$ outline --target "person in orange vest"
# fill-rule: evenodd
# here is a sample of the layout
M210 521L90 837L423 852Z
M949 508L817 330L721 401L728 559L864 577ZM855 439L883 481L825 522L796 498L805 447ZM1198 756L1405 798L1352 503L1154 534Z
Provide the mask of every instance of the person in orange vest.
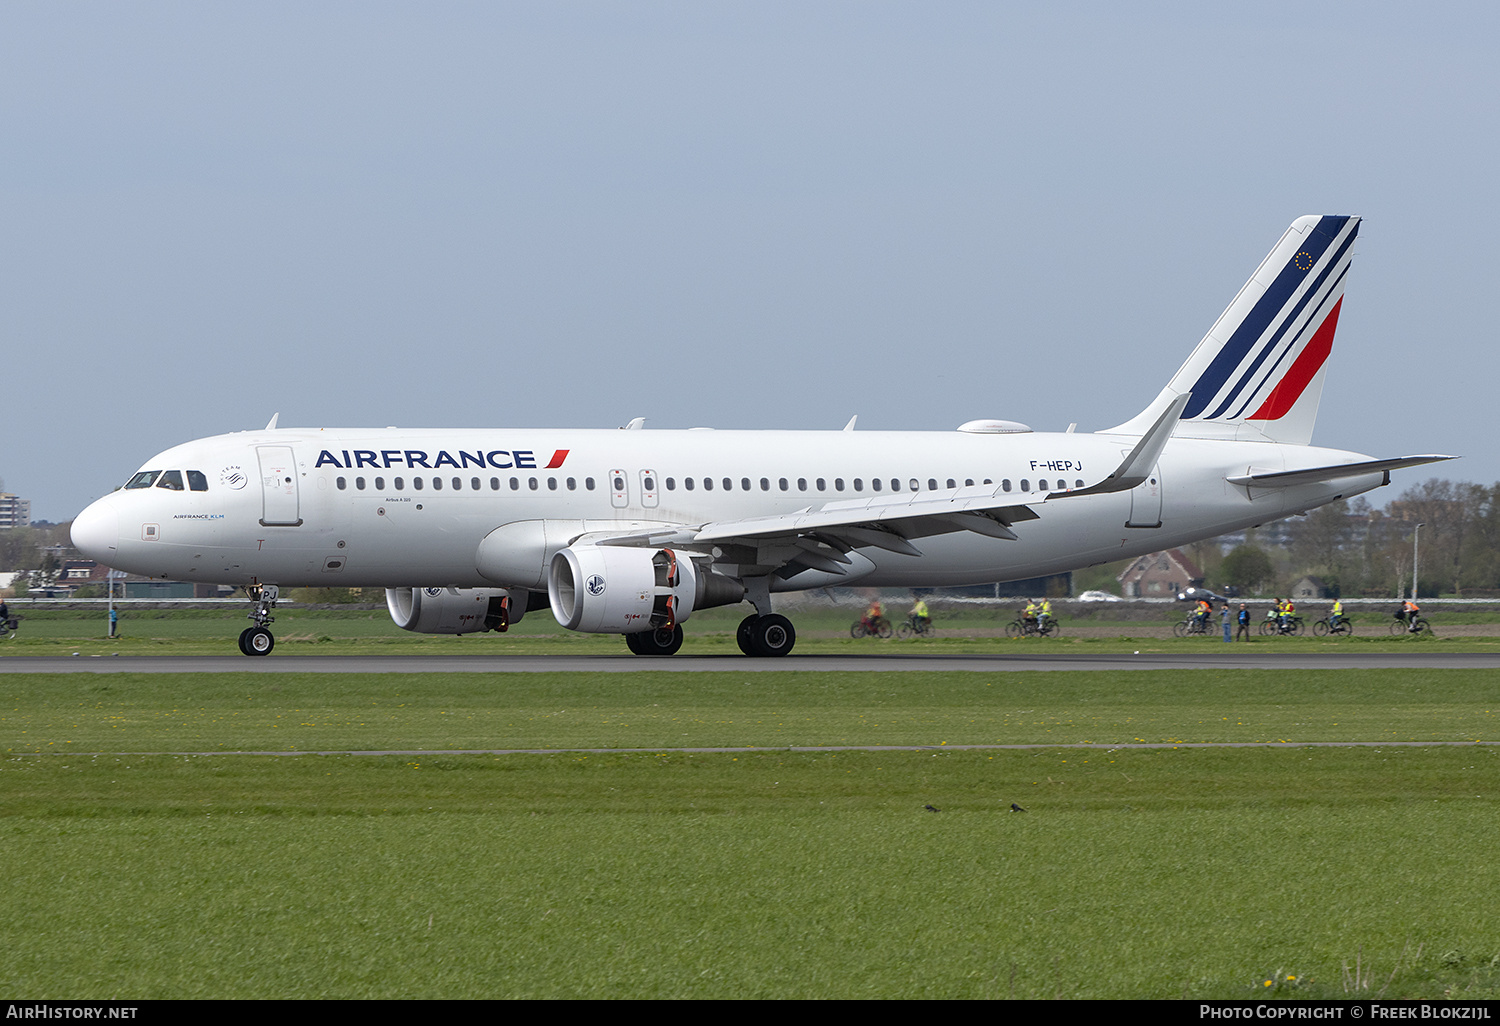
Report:
M1417 632L1417 621L1420 608L1414 600L1404 600L1402 610L1406 617L1408 625L1408 632L1413 633Z

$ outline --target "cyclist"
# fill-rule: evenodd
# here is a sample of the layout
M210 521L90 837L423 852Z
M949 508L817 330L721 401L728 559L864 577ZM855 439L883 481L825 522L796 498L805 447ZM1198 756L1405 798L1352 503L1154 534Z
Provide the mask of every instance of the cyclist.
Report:
M1342 603L1340 598L1336 598L1332 606L1328 620L1330 629L1336 627L1343 617Z
M1027 629L1028 633L1033 632L1038 628L1038 617L1039 613L1037 604L1034 599L1028 601L1023 613L1023 619Z
M1201 598L1197 601L1194 616L1198 630L1206 631L1208 620L1212 612L1212 605L1205 599Z
M1420 609L1417 603L1413 600L1404 600L1402 609L1408 624L1408 632L1415 633L1419 630L1417 622Z
M867 631L873 631L877 622L883 615L883 607L878 597L871 601L869 606L863 615L862 622Z
M1039 609L1039 625L1045 629L1047 619L1051 618L1053 614L1050 599L1044 598L1041 603Z
M915 626L922 630L932 623L927 604L923 598L918 597L911 608L909 616Z
M1292 633L1293 629L1293 620L1295 612L1295 605L1292 599L1288 598L1283 604L1279 621L1279 628L1282 633Z

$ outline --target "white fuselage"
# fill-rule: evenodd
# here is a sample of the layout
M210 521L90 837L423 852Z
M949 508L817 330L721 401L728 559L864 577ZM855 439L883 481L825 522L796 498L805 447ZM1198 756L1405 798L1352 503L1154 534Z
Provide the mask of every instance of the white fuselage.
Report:
M918 539L919 555L859 547L844 574L811 569L772 586L778 589L850 584L898 586L964 585L1028 578L1143 554L1284 517L1382 485L1380 473L1287 488L1251 489L1225 481L1227 476L1301 469L1367 459L1357 453L1267 442L1172 438L1148 481L1126 492L1067 497L1062 491L1095 485L1114 469L1139 438L1106 434L821 431L388 429L259 430L209 438L171 448L143 464L142 471L179 471L183 488L125 487L97 501L76 519L72 535L81 550L115 568L152 577L234 585L542 588L550 554L584 534L744 520L859 500L926 497L950 489L980 489L1044 515L1014 525L1014 541L959 531ZM546 526L496 535L530 550L479 555L482 542L499 528L523 522Z

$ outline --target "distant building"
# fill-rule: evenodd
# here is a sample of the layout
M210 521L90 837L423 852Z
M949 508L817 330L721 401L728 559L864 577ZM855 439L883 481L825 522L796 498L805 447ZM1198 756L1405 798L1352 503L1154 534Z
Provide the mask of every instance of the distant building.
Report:
M1333 590L1321 578L1314 576L1305 576L1292 585L1291 596L1294 600L1325 599L1337 597Z
M1204 576L1196 564L1178 548L1138 557L1118 578L1124 597L1149 598L1173 598L1186 588L1204 586Z
M0 492L0 528L24 527L30 525L30 500L23 499L13 494Z

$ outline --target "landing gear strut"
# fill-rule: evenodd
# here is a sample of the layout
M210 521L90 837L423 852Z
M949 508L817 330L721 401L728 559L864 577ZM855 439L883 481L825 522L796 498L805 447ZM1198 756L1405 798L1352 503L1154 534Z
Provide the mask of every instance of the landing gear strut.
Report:
M742 652L750 656L770 657L787 655L794 647L796 635L792 623L785 617L777 614L747 616L740 624L736 633L736 640Z
M248 656L263 656L269 654L274 646L274 638L268 627L275 620L271 613L275 607L279 592L278 585L249 585L246 590L253 603L252 612L248 615L255 625L244 630L239 637L239 646L242 653Z

